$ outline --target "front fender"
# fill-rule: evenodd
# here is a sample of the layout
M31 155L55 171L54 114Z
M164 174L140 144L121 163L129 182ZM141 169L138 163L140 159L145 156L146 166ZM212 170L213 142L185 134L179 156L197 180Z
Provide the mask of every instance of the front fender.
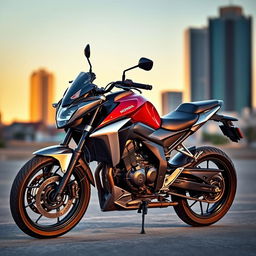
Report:
M57 145L53 146L52 146L41 149L32 153L35 155L46 156L51 157L55 159L59 162L62 171L64 174L67 170L71 160L74 150L68 147ZM79 165L82 167L85 172L87 177L92 185L95 186L94 179L90 168L88 164L81 158L79 160Z

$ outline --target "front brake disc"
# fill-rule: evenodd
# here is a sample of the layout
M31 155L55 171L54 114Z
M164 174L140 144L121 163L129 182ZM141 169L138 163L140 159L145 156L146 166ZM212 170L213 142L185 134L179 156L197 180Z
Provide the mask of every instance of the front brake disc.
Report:
M28 205L32 211L33 210L35 213L39 214L39 212L34 204L35 202L36 195L37 191L40 186L40 182L43 176L43 174L39 174L41 175L37 175L32 181L28 187L27 195L26 196L28 204Z
M65 214L70 208L72 204L73 199L69 198L69 196L68 195L64 195L61 202L52 202L50 199L50 193L53 192L56 185L56 182L58 182L60 177L58 176L52 176L44 181L41 185L37 193L36 198L36 206L39 212L44 216L48 218L57 218Z

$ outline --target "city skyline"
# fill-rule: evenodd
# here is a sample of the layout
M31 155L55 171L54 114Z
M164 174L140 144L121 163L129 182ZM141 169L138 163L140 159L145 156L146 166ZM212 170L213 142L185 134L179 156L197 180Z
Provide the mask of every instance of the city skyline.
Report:
M187 101L196 101L212 99L219 99L225 101L222 110L236 112L241 114L245 108L252 109L252 17L243 12L243 7L234 5L219 7L219 16L209 18L207 27L203 28L190 28L186 30L184 39L185 43L185 97Z
M210 57L210 79L211 97L225 100L224 103L223 109L227 111L234 111L240 113L242 112L244 108L252 109L252 39L252 17L243 11L243 8L239 6L220 7L218 17L216 17L209 19L209 35Z
M195 101L206 100L210 99L210 83L209 74L210 70L209 65L209 35L208 28L207 27L203 28L190 28L185 31L184 42L185 40L185 71L184 69L185 77L185 82L184 99L187 101Z
M29 122L39 122L47 126L55 124L55 112L52 105L54 98L54 75L44 69L40 69L35 71L31 74L30 81L30 117Z
M192 1L182 0L177 2L164 0L160 4L154 1L131 1L127 2L109 1L82 1L78 0L71 3L67 1L61 1L62 8L59 8L59 1L45 1L43 5L38 5L38 1L28 1L24 3L12 0L0 3L0 27L3 32L4 36L1 42L0 52L1 56L0 63L1 70L0 83L0 111L3 117L3 121L9 123L13 120L29 120L29 73L37 68L46 67L54 72L56 79L56 94L55 101L59 100L68 85L68 81L73 79L81 71L87 71L88 67L83 54L83 49L86 43L90 42L92 53L91 57L93 68L97 75L96 85L103 86L114 80L119 80L124 69L137 63L140 57L148 57L154 60L153 71L147 72L140 70L135 70L128 73L128 77L138 82L152 84L154 87L153 91L143 93L157 108L161 113L161 90L183 90L184 86L183 38L184 30L189 27L202 27L206 25L206 20L210 17L216 17L220 6L228 5L228 1ZM242 6L246 14L256 18L256 2L248 0L241 1L235 0L233 4ZM255 94L255 48L254 51L254 63L253 67L254 81L254 96ZM255 43L255 25L253 25L253 34Z

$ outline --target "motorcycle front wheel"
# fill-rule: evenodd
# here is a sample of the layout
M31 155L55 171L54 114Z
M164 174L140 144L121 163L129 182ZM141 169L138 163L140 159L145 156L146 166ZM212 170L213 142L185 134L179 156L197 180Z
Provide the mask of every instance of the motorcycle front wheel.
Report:
M61 236L73 228L82 218L88 206L90 198L90 185L86 176L85 171L78 166L74 169L67 186L57 202L54 198L54 193L63 176L59 163L54 159L50 157L39 156L35 156L23 166L17 175L13 183L10 195L10 208L14 220L21 230L32 237L41 238L51 238Z
M200 156L197 160L191 167L202 168L216 168L222 170L221 175L218 175L211 180L211 183L219 188L219 193L208 193L208 194L200 192L178 191L180 193L192 197L196 199L201 199L205 201L192 200L172 195L172 200L178 202L178 206L173 206L177 214L184 222L192 226L205 226L210 225L216 222L222 218L228 211L231 206L235 196L237 183L236 172L233 164L229 157L222 151L220 149L212 147L207 147L203 147L197 148L197 152L201 152Z

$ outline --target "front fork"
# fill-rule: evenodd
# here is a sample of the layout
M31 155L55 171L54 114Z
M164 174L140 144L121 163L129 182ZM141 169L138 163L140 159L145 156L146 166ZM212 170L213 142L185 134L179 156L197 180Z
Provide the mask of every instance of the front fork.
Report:
M55 194L55 198L57 201L62 199L61 195L63 192L72 174L73 170L77 163L83 151L85 142L88 137L90 131L84 130L80 140L77 146L74 151L67 169L59 185ZM69 130L66 137L61 145L65 146L70 142L71 138L71 131Z
M62 200L61 194L62 194L72 174L73 170L77 163L84 149L85 142L93 128L92 129L92 125L100 108L100 107L95 110L95 111L93 116L90 122L90 124L86 125L83 131L82 135L78 144L74 151L67 169L58 187L54 197L56 201L58 201ZM69 129L65 138L62 144L61 145L66 147L69 143L72 137L72 133L71 129Z

